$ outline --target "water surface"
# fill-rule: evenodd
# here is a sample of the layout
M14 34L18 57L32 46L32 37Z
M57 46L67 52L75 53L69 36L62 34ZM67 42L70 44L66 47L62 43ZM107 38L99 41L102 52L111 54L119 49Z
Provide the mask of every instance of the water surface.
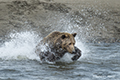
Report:
M46 80L89 80L119 80L120 78L120 53L120 43L83 43L78 40L77 41L76 46L80 48L82 50L82 54L81 58L77 61L76 62L72 62L69 60L67 60L67 56L68 57L66 54L65 61L57 62L53 64L49 63L41 63L38 56L34 53L34 47L37 43L36 44L37 37L33 37L33 36L37 36L36 34L28 32L23 32L25 33L17 33L11 41L7 42L2 46L0 48L0 72L0 79L3 80ZM11 34L12 36L14 35L12 34ZM23 36L27 35L26 36L26 37Z

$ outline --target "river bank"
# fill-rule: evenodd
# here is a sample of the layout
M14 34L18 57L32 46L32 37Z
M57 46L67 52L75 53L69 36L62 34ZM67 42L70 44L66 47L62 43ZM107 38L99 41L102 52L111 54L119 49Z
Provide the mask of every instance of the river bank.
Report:
M86 0L40 0L1 0L0 3L0 42L3 42L9 39L8 35L12 32L12 33L16 32L27 31L34 31L44 37L49 33L55 30L62 31L72 32L76 32L78 33L78 37L82 40L80 41L91 42L120 42L120 1L116 0L115 1L109 0L103 1L105 0L96 1L98 0L90 0L92 1Z

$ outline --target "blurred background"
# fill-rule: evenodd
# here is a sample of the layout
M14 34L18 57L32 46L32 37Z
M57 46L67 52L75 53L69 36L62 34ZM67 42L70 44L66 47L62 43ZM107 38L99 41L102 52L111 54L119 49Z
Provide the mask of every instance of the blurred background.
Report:
M42 36L43 37L44 37L48 34L53 31L58 31L75 32L79 35L77 36L82 40L80 41L89 42L120 42L120 1L118 0L73 0L75 1L71 0L0 0L0 42L4 42L4 41L9 39L9 37L7 35L11 33L25 31L33 31Z

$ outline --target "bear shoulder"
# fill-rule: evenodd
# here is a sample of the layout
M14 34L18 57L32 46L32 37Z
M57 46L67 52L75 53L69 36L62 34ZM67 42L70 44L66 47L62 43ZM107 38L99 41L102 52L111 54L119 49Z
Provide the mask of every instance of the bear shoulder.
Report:
M47 36L44 38L52 38L57 37L62 34L60 33L62 32L57 31L53 31L55 32L52 32Z
M57 31L53 31L55 32L52 32L43 39L44 43L49 43L53 42L58 38L61 36L61 32Z

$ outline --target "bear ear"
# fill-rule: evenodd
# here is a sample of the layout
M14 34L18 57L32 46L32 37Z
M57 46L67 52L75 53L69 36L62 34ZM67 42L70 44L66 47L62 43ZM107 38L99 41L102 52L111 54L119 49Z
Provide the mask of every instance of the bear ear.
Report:
M75 33L71 34L75 37L77 34L78 33Z
M63 39L67 37L64 35L61 36L62 40Z

